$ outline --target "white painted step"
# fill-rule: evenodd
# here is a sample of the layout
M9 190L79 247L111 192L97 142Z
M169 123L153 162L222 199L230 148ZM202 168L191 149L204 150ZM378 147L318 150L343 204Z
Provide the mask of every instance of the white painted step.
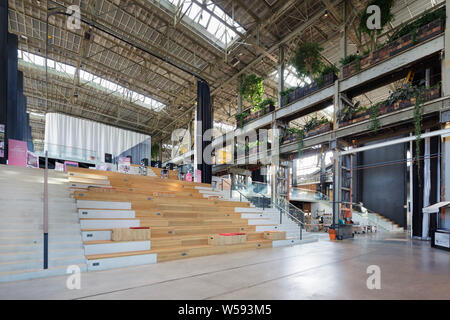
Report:
M16 224L39 225L43 223L43 217L40 215L35 215L37 216L29 217L14 216L2 217L0 220L0 224L8 224L12 223ZM50 224L63 224L61 225L70 224L74 224L78 223L78 216L74 215L70 216L57 216L49 215L48 220Z
M75 189L79 189L86 190L90 187L101 188L111 188L109 185L107 186L101 184L85 183L77 183L71 182L69 185L69 186L72 191Z
M108 258L92 260L88 260L87 263L88 271L94 271L125 267L138 265L153 264L157 262L157 254L145 254L141 255L137 255L121 257Z
M259 219L248 219L248 225L265 225L274 224L274 221L270 219L261 218Z
M39 250L42 251L43 249L43 240L34 243L10 244L0 244L0 254L7 253L22 252ZM55 242L49 240L49 245L48 243L49 250L77 249L82 248L81 238L79 241L67 241Z
M0 263L0 272L5 272L18 270L35 269L39 268L43 266L43 258L41 257L40 259L32 260L8 261ZM67 265L84 264L86 260L84 256L76 256L74 257L65 257L49 258L48 263L48 267L55 267L63 265Z
M83 173L73 172L69 172L67 175L68 178L72 177L85 178L90 179L105 180L109 180L107 176L91 173Z
M99 185L108 186L110 185L110 181L107 179L99 179L83 178L79 177L69 176L68 179L69 183L77 183L92 184Z
M12 261L25 260L34 260L39 259L43 257L43 252L42 248L30 248L31 251L16 252L0 253L0 262ZM57 249L49 250L49 258L68 257L72 257L77 256L84 257L84 248L73 248L71 249Z
M83 231L82 234L82 240L85 241L94 241L107 240L111 240L111 231L109 230L104 230L99 231Z
M199 190L208 191L213 191L213 188L211 187L195 186L195 189Z
M117 218L135 218L135 211L133 210L109 210L89 209L79 209L78 212L80 218L102 218L106 219Z
M303 244L309 243L316 242L318 241L318 237L314 237L316 238L301 239L303 240L295 239L278 240L274 240L272 243L273 248L274 247L289 246Z
M67 271L67 266L60 266L56 267L52 267L46 270L40 268L28 270L18 270L10 272L4 272L0 273L0 282L4 282L19 281L34 279L38 278L49 277L68 274ZM84 262L83 264L77 264L81 272L87 272L87 266Z
M129 202L125 202L103 201L99 201L81 200L77 200L77 208L94 209L117 209L130 210L131 208L131 203Z
M140 225L140 220L138 219L133 220L133 219L116 220L110 219L112 220L87 220L81 219L83 220L80 220L81 229L103 229L122 228L139 227Z
M99 244L85 244L84 248L85 250L85 255L105 254L122 252L141 251L150 250L151 246L151 241L125 241L123 242L115 242Z

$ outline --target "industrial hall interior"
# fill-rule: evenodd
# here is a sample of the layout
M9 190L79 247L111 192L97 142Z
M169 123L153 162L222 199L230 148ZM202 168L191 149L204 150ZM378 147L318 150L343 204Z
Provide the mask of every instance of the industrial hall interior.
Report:
M0 300L367 300L407 300L450 299L450 0L1 0L0 5Z

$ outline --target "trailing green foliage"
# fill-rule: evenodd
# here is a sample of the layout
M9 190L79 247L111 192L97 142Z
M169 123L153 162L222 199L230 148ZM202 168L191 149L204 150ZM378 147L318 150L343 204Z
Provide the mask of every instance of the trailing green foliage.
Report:
M321 87L322 87L324 83L324 77L327 75L332 74L337 75L339 71L339 69L333 64L325 66L324 66L317 77L314 80L320 88Z
M160 148L159 144L155 143L156 144L152 144L151 149L151 158L155 160L157 159L159 152L159 148Z
M361 67L360 68L360 63L361 59L363 56L359 54L353 54L339 60L342 67L353 62L355 62L356 67L357 71L360 71Z
M382 103L381 102L375 104L370 107L371 129L376 133L378 131L380 123L378 118L380 110L380 107Z
M419 28L425 25L438 19L445 19L446 17L445 7L427 13L418 19L410 23L403 26L390 37L388 42L394 41L406 35L411 34L413 43L416 43L417 35Z
M305 133L314 129L318 126L325 123L329 122L329 120L328 119L324 117L320 119L316 117L312 117L308 122L306 122L302 129L296 128L290 128L286 129L284 136L293 135L297 135L297 141L298 155L300 156L302 155L303 147L303 141Z
M346 105L339 111L339 118L341 122L351 120L356 113L366 111L367 109L363 106L360 105L360 101L357 101L354 105L350 106Z
M250 113L246 111L244 112L242 112L235 115L235 118L238 122L238 127L241 128L243 127L243 121L249 114L250 116Z
M376 6L380 7L381 13L381 29L377 30L377 33L380 34L382 30L387 24L393 20L394 16L391 11L392 7L394 3L394 0L373 0L368 3L365 9L362 13L358 29L360 33L365 33L369 35L373 40L375 35L375 30L367 29L367 21L372 14L369 15L367 12L367 8L372 5L376 5Z
M263 87L264 78L256 76L255 74L251 74L244 78L241 84L240 89L240 93L244 98L247 101L253 106L255 106L261 102L264 91L264 85Z
M253 108L251 110L252 114L253 112L262 111L262 115L266 114L265 113L266 107L271 105L275 105L275 103L274 99L270 98L264 100Z
M296 88L294 87L290 88L284 90L280 92L281 97L289 96L290 93L296 90Z
M295 52L295 56L293 58L291 62L295 68L297 72L298 77L301 79L309 78L312 79L316 78L322 70L324 66L323 62L321 58L321 53L323 49L318 43L314 42L306 42L298 46Z

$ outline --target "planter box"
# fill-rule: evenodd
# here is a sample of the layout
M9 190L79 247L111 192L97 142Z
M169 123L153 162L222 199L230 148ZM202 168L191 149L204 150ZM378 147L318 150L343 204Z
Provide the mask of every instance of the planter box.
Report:
M281 106L284 106L290 103L298 100L319 90L324 87L326 87L334 83L337 78L336 74L331 73L323 76L323 83L320 87L316 82L312 82L311 84L298 88L290 93L288 96L282 97L285 98L281 100Z
M387 105L380 105L379 116L407 108L412 106L416 103L416 99L414 97L408 100L399 100L393 104ZM366 111L355 113L352 118L352 119L344 121L339 121L339 127L344 127L354 123L360 122L365 120L370 119L370 110L364 110ZM423 93L422 97L424 102L439 98L440 96L440 86L432 88L426 89Z
M216 235L210 235L208 238L208 244L214 246L231 245L243 243L244 243L248 240L246 234L218 234Z
M262 116L275 110L275 106L273 105L268 105L270 106L266 106L264 110L260 110L256 112L250 113L250 115L249 115L243 119L243 125L247 124L248 123L261 117ZM236 122L237 127L239 127L239 122L237 119Z
M327 122L327 123L322 124L311 130L305 133L304 138L312 137L313 136L327 132L332 130L332 124L331 122Z
M430 23L419 28L416 39L414 40L411 34L406 35L376 50L371 54L369 54L361 58L359 71L358 69L356 61L348 64L343 67L343 77L346 78L351 76L380 62L412 47L419 43L423 42L438 35L444 31L444 20L438 19Z
M305 133L304 134L304 138L312 137L313 136L333 130L332 129L332 125L331 121L326 123L322 124L311 130ZM282 138L281 145L289 144L298 140L298 135L296 134L289 134Z

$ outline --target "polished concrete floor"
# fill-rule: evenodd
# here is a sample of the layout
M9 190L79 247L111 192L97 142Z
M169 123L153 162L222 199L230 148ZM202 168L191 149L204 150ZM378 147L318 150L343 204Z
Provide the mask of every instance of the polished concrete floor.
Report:
M70 290L66 288L67 277L63 276L0 284L0 299L450 299L450 252L430 248L428 242L407 239L405 234L380 234L362 235L354 239L335 242L328 241L324 238L318 242L296 246L256 250L232 254L202 257L143 266L81 274L81 290ZM380 267L381 289L367 289L367 267L374 264Z

